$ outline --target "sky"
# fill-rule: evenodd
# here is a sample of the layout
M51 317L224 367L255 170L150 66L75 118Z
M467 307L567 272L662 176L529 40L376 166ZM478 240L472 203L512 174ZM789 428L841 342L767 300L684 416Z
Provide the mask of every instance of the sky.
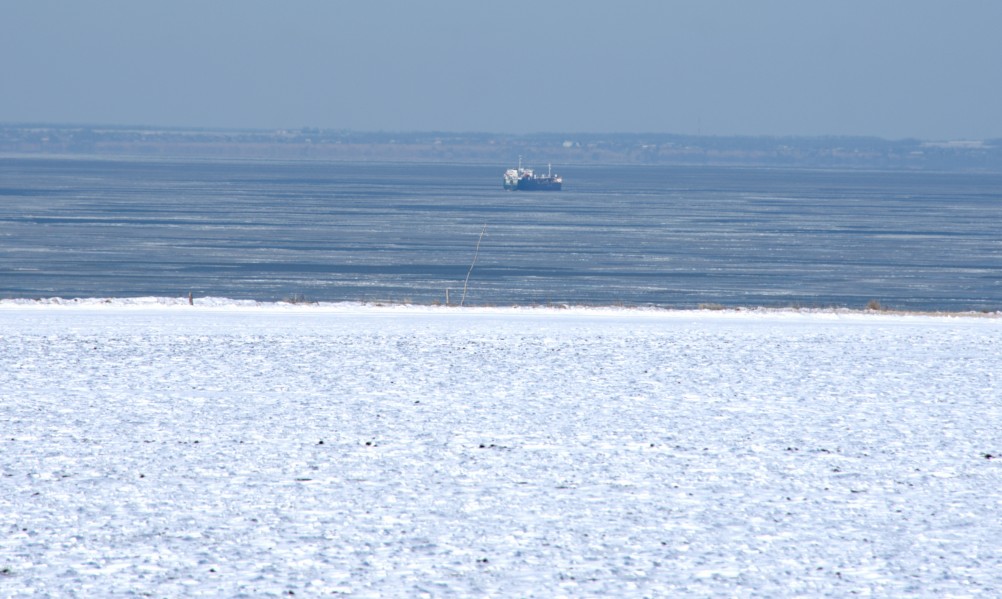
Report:
M34 123L256 129L315 127L364 131L429 131L521 133L554 132L622 132L721 135L851 135L939 140L1001 138L1002 134L1001 2L997 0L755 0L594 0L428 1L392 0L340 1L177 0L153 3L133 0L0 0L0 124Z

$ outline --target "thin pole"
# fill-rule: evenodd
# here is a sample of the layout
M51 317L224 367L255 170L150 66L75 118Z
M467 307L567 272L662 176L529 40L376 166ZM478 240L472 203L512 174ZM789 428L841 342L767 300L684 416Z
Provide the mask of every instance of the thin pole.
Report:
M463 293L461 300L460 306L464 306L468 283L471 274L476 262L479 252L479 248L487 227L486 222L478 240L474 257L464 282Z

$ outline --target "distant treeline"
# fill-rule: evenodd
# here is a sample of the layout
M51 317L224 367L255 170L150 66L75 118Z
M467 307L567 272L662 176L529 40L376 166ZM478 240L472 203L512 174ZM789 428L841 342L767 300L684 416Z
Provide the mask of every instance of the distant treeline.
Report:
M555 165L616 164L682 164L840 168L1002 171L1002 139L986 140L927 141L914 139L892 140L870 137L731 137L648 134L547 133L516 135L485 133L413 132L367 132L310 128L283 130L226 130L19 124L0 126L0 154L70 154L145 157L249 159L305 159L353 161L441 162L510 165L522 155L531 163L551 162Z

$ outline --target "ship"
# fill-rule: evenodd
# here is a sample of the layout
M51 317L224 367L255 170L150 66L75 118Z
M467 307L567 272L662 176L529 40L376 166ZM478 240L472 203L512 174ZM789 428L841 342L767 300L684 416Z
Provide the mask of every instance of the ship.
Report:
M534 191L560 191L562 187L562 177L552 173L551 165L548 165L548 171L546 175L536 175L531 168L522 168L521 157L519 157L518 167L509 169L504 173L503 183L504 189L509 190Z

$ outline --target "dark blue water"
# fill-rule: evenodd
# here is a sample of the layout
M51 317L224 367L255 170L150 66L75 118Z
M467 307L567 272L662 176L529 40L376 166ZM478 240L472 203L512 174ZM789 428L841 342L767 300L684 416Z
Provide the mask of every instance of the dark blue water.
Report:
M505 166L362 164L307 162L164 161L8 158L0 160L0 297L211 296L232 298L444 302L447 288L453 304L459 300L482 228L487 227L468 285L466 304L564 303L690 306L706 303L749 306L863 306L873 298L886 306L911 309L994 310L1002 308L1002 175L992 174L780 170L721 167L561 167L566 189L558 193L504 192L500 179Z

